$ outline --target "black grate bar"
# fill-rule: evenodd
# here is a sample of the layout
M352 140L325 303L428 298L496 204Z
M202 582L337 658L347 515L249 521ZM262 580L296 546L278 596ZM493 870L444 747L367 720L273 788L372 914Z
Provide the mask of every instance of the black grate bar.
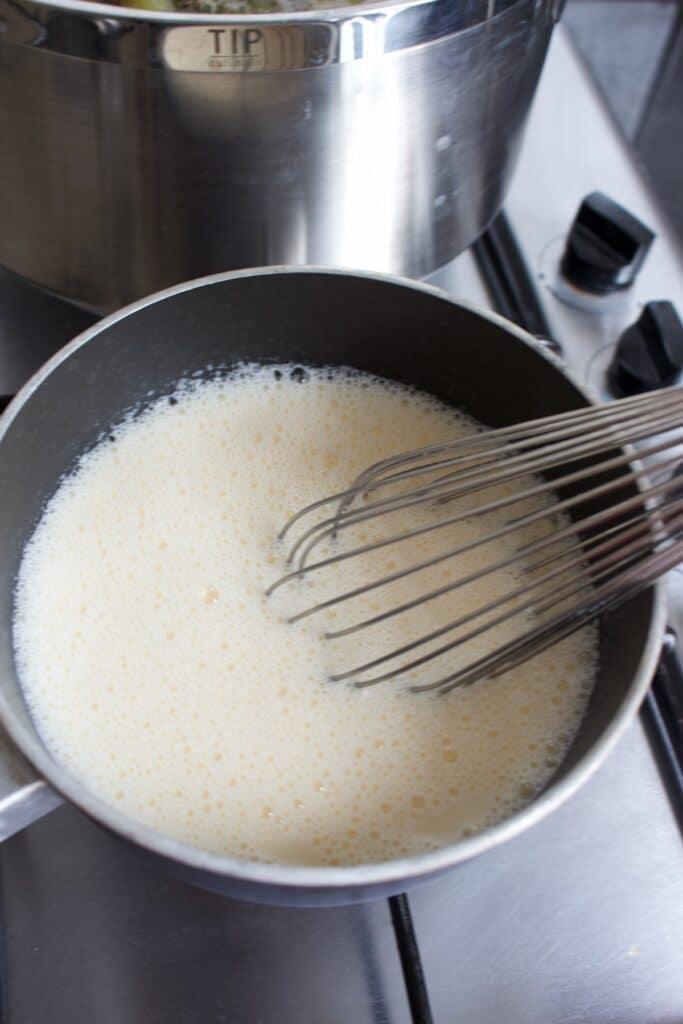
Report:
M405 894L389 897L388 901L398 950L413 1024L433 1024L433 1018L418 945L408 900Z
M496 311L538 337L551 340L550 327L528 267L520 250L506 214L502 211L478 240L472 245L472 251Z
M668 796L680 828L683 833L683 667L678 656L676 635L669 629L665 638L661 658L650 689L643 704L642 715L650 742L667 790Z

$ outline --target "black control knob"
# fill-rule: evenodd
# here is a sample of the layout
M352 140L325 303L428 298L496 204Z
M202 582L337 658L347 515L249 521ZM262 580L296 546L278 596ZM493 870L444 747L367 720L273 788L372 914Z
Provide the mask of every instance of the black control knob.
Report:
M615 395L630 395L674 384L683 365L683 325L672 303L667 301L652 301L645 306L638 320L624 331L617 344L616 351L608 372L610 388Z
M628 211L602 193L594 191L583 200L568 235L560 270L565 279L578 288L596 295L604 295L631 286L655 237L654 233Z

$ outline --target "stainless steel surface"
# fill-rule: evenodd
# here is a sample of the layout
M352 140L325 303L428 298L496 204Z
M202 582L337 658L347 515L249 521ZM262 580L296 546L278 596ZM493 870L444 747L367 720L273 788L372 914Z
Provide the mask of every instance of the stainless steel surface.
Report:
M6 1024L28 1024L48 1018L58 1024L95 1020L100 1024L176 1024L180 1021L280 1024L403 1024L409 1022L385 904L310 911L280 910L221 899L176 881L145 865L69 807L2 845L0 883L4 943ZM524 835L410 896L436 1021L525 1024L677 1024L683 1017L683 981L680 970L680 937L683 931L683 847L644 735L636 725L624 737L616 753L570 803Z
M211 272L258 265L313 263L399 272L420 278L448 261L476 237L500 206L520 145L523 127L560 4L554 0L397 0L311 14L221 17L152 14L92 3L0 0L0 136L13 142L0 148L0 263L46 289L89 308L106 312L165 286Z
M462 866L449 880L424 885L410 897L436 1022L475 1021L479 1024L633 1024L678 1024L683 1018L683 982L679 948L683 933L683 844L642 726L638 722L626 733L617 750L576 798L534 829L486 857Z
M227 900L168 877L129 852L72 808L63 808L1 847L0 903L3 931L3 1024L36 1024L48 1020L57 1024L373 1024L411 1024L386 902L331 909L281 909Z
M277 536L286 543L287 572L268 587L266 597L305 578L318 580L334 565L335 593L311 605L307 600L288 620L292 625L376 590L383 591L382 609L369 617L347 620L322 634L329 642L361 633L368 628L501 572L516 572L513 588L505 576L495 587L497 598L472 608L463 589L463 605L468 611L425 634L364 660L361 641L350 653L351 665L335 669L330 679L363 688L392 680L429 665L434 669L432 680L410 684L412 692L449 691L498 675L524 662L648 586L683 561L683 503L680 480L674 475L683 443L683 388L673 387L590 408L548 417L394 455L365 469L345 491L319 498L291 516ZM453 580L400 602L385 588L488 543L511 538L518 549L502 557L497 549L477 572L464 576L456 571ZM349 561L364 561L387 546L403 545L402 568L378 576L363 572L364 583L344 590L344 571ZM467 654L467 643L514 619L519 627L511 639L498 646L495 631L484 653ZM481 534L455 547L443 529L476 518L484 521ZM412 560L406 551L428 533L439 534L444 543L427 559ZM530 543L513 535L543 525L543 537ZM398 528L392 516L408 509L418 514ZM632 466L633 452L614 448L639 443L638 454L644 465ZM607 506L596 513L593 502L606 494ZM636 495L623 495L627 486L638 483ZM459 665L455 671L449 657L457 651Z
M226 900L189 887L142 863L71 808L64 808L0 847L0 900L4 946L4 1024L30 1024L47 1019L62 1024L80 1020L102 1024L189 1024L209 1022L236 1024L405 1024L409 1021L385 903L326 910L285 910ZM447 878L421 887L410 898L436 1022L493 1024L678 1024L683 1017L683 981L680 968L680 938L683 933L683 845L641 726L629 728L616 752L568 805L504 847L461 866Z

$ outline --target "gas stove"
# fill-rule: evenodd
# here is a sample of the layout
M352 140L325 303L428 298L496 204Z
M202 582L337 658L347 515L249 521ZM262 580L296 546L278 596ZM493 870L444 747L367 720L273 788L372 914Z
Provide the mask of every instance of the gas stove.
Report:
M72 808L61 807L0 846L0 916L2 923L2 1020L10 1024L86 1021L101 1024L351 1024L429 1024L430 1020L536 1024L649 1024L683 1021L683 974L678 953L683 930L683 677L676 647L683 634L683 575L674 572L668 581L671 627L655 682L641 713L598 773L569 803L519 837L404 897L348 908L294 910L231 902L159 874ZM680 300L683 290L683 256L565 33L560 27L551 48L504 213L472 248L431 278L431 283L460 298L497 310L543 338L581 381L606 400L619 339L647 311L636 332L676 323L675 308L647 304ZM91 315L65 305L0 271L0 396L11 396L51 353L94 320ZM559 272L569 227L587 195L583 227L615 209L595 192L622 206L607 227L634 249L622 272L638 271L631 288L597 294L569 285ZM573 235L581 252L581 216Z

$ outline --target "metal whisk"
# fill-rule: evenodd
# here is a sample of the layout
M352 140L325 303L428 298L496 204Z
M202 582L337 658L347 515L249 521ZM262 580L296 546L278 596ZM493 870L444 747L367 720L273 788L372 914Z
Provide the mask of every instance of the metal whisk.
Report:
M519 570L519 584L418 638L331 676L363 688L408 673L517 618L522 625L518 635L446 674L411 689L448 691L504 672L548 648L608 610L634 596L683 560L683 479L675 474L683 442L683 387L675 387L602 406L589 407L395 455L371 466L346 490L314 502L290 518L278 537L287 538L297 524L301 528L287 555L290 571L271 586L267 593L394 544L406 545L427 534L475 517L496 515L494 526L464 545L450 547L308 606L290 618L294 623L377 590L417 573L450 561L457 570L459 556L499 538L517 539L525 529L545 521L551 527L542 538L519 544L501 559L500 553L473 574L457 575L447 583L325 635L330 640L352 635L503 569ZM355 527L390 521L391 513L413 509L431 513L408 528L386 532L349 548L340 543ZM492 497L485 492L518 481ZM452 505L467 496L467 509ZM635 452L623 452L623 445L638 445Z

